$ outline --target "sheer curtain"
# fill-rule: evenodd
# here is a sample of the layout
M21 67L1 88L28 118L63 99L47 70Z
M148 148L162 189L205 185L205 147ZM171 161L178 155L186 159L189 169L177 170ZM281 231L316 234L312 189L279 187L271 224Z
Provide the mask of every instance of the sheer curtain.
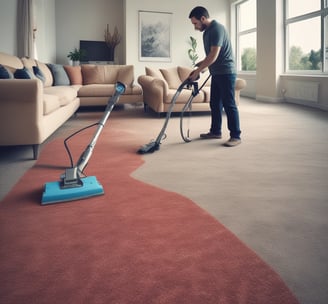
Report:
M17 55L20 57L28 57L36 59L35 38L36 29L34 15L34 0L18 0L17 11Z

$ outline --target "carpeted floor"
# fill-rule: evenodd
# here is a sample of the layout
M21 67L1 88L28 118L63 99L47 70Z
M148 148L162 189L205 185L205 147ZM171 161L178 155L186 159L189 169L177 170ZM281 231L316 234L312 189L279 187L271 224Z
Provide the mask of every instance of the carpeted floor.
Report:
M328 113L318 110L290 104L276 104L262 103L246 99L240 105L240 113L243 144L233 149L227 149L221 145L229 137L224 120L223 139L206 141L196 140L188 144L182 143L178 132L178 119L172 120L168 135L159 152L145 156L145 164L133 174L136 178L168 190L177 192L190 198L220 221L254 250L281 275L290 288L295 292L301 303L328 303L328 290L325 285L328 280L328 220L328 145ZM208 116L193 116L191 123L192 136L196 139L200 132L207 131L209 124Z
M163 190L136 180L129 175L144 163L141 156L135 153L137 139L119 130L119 123L105 128L93 155L97 161L91 161L86 171L95 174L104 187L105 195L78 201L45 206L40 206L43 183L57 179L67 164L62 141L58 139L47 144L35 166L25 174L0 204L0 274L0 302L8 304L29 303L112 303L128 304L135 303L198 303L273 303L298 303L280 277L250 249L213 217L190 200L176 193ZM69 142L76 158L85 146L91 135L91 130L80 137Z
M170 122L167 133L168 137L161 146L160 151L150 155L143 156L144 163L132 173L133 177L167 191L181 194L190 199L200 207L208 212L253 250L280 275L302 304L314 303L325 304L328 300L328 292L326 286L328 275L327 202L328 159L327 146L328 113L295 105L281 104L267 104L243 98L239 108L243 133L243 144L233 149L225 149L221 144L228 136L224 128L224 140L214 141L205 141L195 140L188 144L182 143L178 129L178 118L174 117ZM131 144L130 149L136 151L139 146L156 137L164 121L153 115L143 113L142 107L127 107L122 111L113 111L108 124L115 124L116 129L127 135L119 139L125 147L127 136ZM23 172L33 165L30 149L20 148L0 148L0 170L7 173L0 176L0 198L17 182ZM52 136L51 140L68 135L74 130L98 119L102 113L98 112L85 112L70 120ZM193 115L191 122L192 137L197 137L199 133L208 130L208 115ZM62 168L46 179L55 180ZM99 163L99 158L95 155L91 161Z

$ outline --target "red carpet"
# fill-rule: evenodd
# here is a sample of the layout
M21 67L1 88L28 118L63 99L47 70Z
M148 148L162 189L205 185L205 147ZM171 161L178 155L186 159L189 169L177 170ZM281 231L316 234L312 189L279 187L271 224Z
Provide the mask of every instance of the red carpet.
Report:
M131 178L130 174L143 163L142 157L135 153L140 144L128 134L123 134L110 128L105 128L97 144L86 173L96 176L105 189L105 195L78 201L45 206L40 205L43 183L57 180L69 162L61 140L52 142L45 147L35 167L27 172L0 205L0 303L8 304L37 303L85 303L128 304L165 303L190 304L225 303L292 304L298 302L276 273L222 225L191 201L177 194L164 191ZM79 140L71 145L80 154L86 145ZM83 139L88 142L89 138L86 134Z

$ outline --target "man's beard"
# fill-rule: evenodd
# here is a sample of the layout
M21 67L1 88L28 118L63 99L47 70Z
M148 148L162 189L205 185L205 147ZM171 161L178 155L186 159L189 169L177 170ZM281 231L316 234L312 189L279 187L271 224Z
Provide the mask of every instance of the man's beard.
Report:
M201 31L202 32L206 30L207 26L206 25L202 23L201 26L200 32Z

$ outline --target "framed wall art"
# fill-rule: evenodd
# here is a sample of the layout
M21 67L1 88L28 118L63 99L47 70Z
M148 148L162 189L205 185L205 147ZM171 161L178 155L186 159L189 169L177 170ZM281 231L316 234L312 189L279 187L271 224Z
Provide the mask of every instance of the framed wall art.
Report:
M171 21L172 13L163 12L145 11L139 11L139 61L171 61Z

